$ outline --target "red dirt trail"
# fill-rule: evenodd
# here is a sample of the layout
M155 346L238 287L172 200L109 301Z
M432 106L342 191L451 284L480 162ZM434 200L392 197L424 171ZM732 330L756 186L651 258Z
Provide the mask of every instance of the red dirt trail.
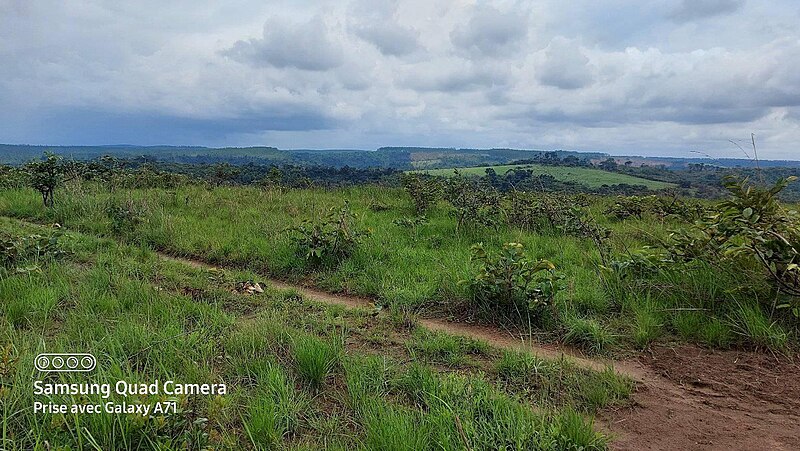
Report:
M622 450L800 450L800 365L784 356L742 351L714 351L687 345L673 347L657 347L635 359L613 361L588 358L568 348L549 346L524 341L496 328L434 319L419 319L420 324L429 329L482 340L498 348L526 350L544 358L566 358L583 367L600 370L612 365L614 370L637 381L638 385L631 406L601 412L598 417L600 428L614 437L611 448ZM297 291L308 298L322 303L340 305L350 308L372 307L372 301L363 298L333 294L306 287L291 285L275 280L268 280L274 288ZM159 254L163 259L176 261L198 268L214 267L203 262Z

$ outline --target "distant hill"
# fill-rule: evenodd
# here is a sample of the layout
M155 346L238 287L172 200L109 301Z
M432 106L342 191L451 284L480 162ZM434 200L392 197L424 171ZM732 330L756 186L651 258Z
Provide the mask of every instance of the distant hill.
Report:
M489 166L506 164L520 160L531 160L546 153L557 155L561 159L570 156L596 163L609 158L609 154L601 152L582 152L562 150L534 150L499 148L486 149L409 147L382 147L376 150L342 149L280 149L273 147L233 147L215 148L192 146L145 146L123 145L89 146L43 146L0 144L0 164L21 164L39 157L47 150L68 158L86 160L108 155L120 158L144 158L167 162L184 163L277 164L314 165L338 167L348 166L357 168L374 167L394 168L406 170ZM682 158L667 157L613 156L620 165L629 161L633 165L663 166L669 169L686 169L695 164L725 167L755 167L755 162L745 159ZM760 161L761 167L800 167L800 161Z

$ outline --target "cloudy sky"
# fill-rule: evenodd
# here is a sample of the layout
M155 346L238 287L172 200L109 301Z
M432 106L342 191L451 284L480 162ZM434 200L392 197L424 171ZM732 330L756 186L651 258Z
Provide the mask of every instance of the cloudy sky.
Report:
M729 140L745 140L755 132L761 158L800 158L800 4L795 0L614 0L468 1L462 0L356 1L202 0L74 1L0 0L0 142L44 144L113 144L271 145L283 148L368 148L395 145L601 150L617 154L744 156Z

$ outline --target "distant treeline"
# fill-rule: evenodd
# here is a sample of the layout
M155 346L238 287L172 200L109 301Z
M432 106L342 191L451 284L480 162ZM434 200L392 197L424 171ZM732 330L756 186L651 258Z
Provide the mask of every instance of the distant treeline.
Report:
M61 173L47 176L55 179L72 180L76 179L100 181L121 188L168 188L188 184L205 184L212 186L255 185L294 188L317 187L344 187L369 184L387 186L400 186L402 171L396 168L335 166L330 165L260 164L250 162L238 165L222 162L179 163L163 161L152 157L122 158L104 156L87 161L72 160L56 157L60 161L53 170ZM678 188L670 189L673 194L703 198L718 198L725 195L723 181L727 175L746 176L754 183L767 186L782 178L800 175L799 168L772 167L759 169L745 168L727 168L698 164L687 170L677 171L655 166L637 166L618 164L612 159L603 160L598 164L570 155L559 156L555 153L543 153L536 158L516 161L517 163L559 166L593 167L643 178L676 184ZM513 191L580 193L590 193L602 195L647 195L656 192L643 185L616 184L592 188L576 182L559 180L549 174L539 174L525 168L499 174L488 168L482 179L501 192ZM0 188L30 185L32 163L19 166L0 166ZM783 201L800 202L800 183L791 183L781 194ZM42 161L41 156L30 161Z

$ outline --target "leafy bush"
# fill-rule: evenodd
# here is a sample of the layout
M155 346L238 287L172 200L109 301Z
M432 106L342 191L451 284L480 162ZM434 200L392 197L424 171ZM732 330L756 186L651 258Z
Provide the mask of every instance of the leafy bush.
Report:
M18 169L12 166L4 165L0 165L0 189L12 189L24 186L24 174Z
M610 230L601 226L591 217L586 208L587 200L584 196L575 196L571 197L557 194L541 193L534 194L514 191L507 197L508 209L507 218L510 225L518 227L524 230L555 233L591 239L598 249L604 262L607 258L608 250L607 240L610 235Z
M460 176L456 170L456 176L448 179L445 191L447 200L454 208L453 213L457 220L457 231L467 224L480 227L496 227L503 222L504 213L501 205L502 197L496 189L482 180L469 179Z
M750 184L747 179L742 180L727 178L725 186L732 195L730 199L719 204L713 214L695 223L693 227L677 231L671 235L672 241L665 246L670 259L684 262L699 259L709 261L748 262L758 262L771 282L779 292L796 298L800 296L800 217L797 212L785 209L776 197L795 177L779 180L771 188L762 188ZM794 313L800 317L800 308L794 306Z
M111 231L118 236L123 236L134 231L144 220L148 213L146 205L129 199L118 203L111 200L106 209L106 213L111 220Z
M701 218L706 211L705 207L698 203L694 202L687 202L676 197L668 198L651 195L649 196L618 196L615 201L605 212L609 216L622 220L634 217L640 219L646 214L651 214L661 218L669 216L691 221Z
M555 273L555 266L547 260L532 261L525 254L521 243L506 243L497 254L490 254L479 244L472 247L472 260L480 263L481 267L472 280L467 281L475 299L490 310L505 314L512 314L521 319L527 317L532 313L537 317L545 306L551 304L556 294L561 288L558 282L563 277Z
M398 226L403 228L414 229L417 227L427 223L428 221L425 216L417 216L415 217L403 217L393 220L392 223Z
M7 235L0 235L0 270L7 271L27 272L36 269L42 261L59 258L66 253L59 242L64 233L57 226L46 236L36 234L24 237Z
M341 209L332 208L326 218L318 222L305 221L300 225L289 229L293 234L292 238L297 245L297 249L312 266L329 265L337 264L352 254L365 236L369 236L369 230L356 229L353 224L356 218L355 214L351 212L347 201Z
M438 179L430 176L414 173L408 173L402 175L402 183L404 188L411 198L414 205L415 212L420 215L427 211L441 196L442 186Z

